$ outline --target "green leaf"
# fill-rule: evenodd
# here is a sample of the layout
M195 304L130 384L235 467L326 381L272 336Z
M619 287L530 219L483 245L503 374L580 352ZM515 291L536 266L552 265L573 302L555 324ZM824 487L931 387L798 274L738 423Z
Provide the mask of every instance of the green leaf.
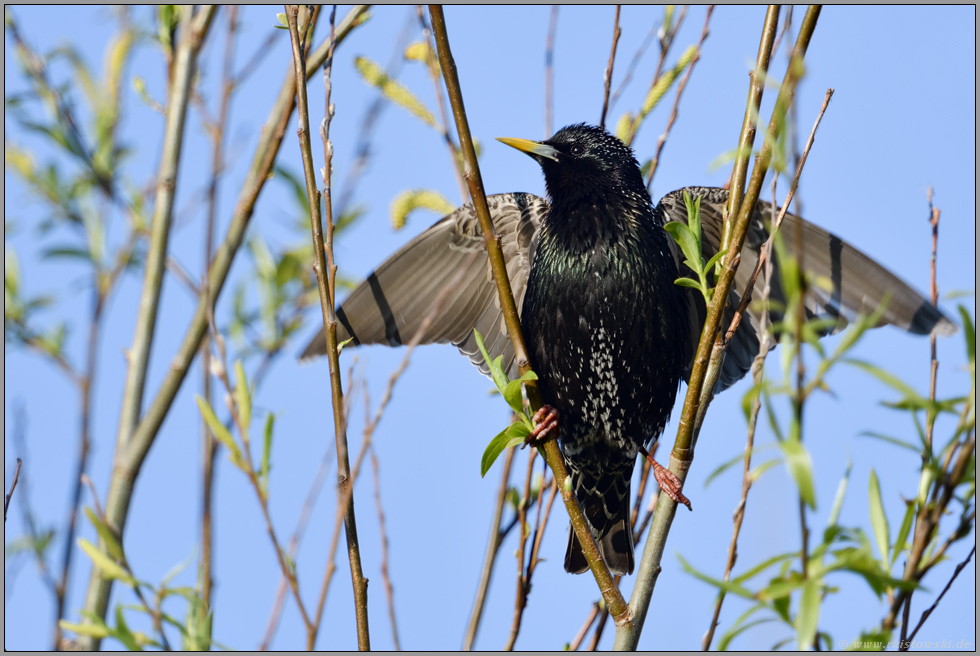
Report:
M869 478L869 503L870 517L878 548L883 563L887 566L890 551L889 542L889 528L882 500L879 482L875 471L872 467Z
M249 390L248 383L241 360L239 358L235 363L236 384L235 389L236 403L242 428L245 433L242 439L246 438L251 421L251 398Z
M70 623L64 620L60 620L59 625L63 630L72 632L80 636L86 636L100 639L105 638L110 636L109 628L104 623L100 624L88 624L90 623L76 624Z
M964 333L968 358L971 365L975 364L976 354L976 334L974 324L966 307L962 305L958 305L958 309L963 323Z
M744 462L746 454L742 453L721 464L709 474L704 484L705 489L717 477L735 465ZM752 455L754 456L763 451L771 449L776 445L772 444L767 444L753 448Z
M839 482L830 514L828 518L827 526L831 527L837 524L849 481L852 466L849 456L848 458L844 473L840 482Z
M802 499L811 509L815 509L815 495L813 485L812 463L808 452L799 440L791 437L779 443L785 457L786 464L796 484Z
M260 478L263 495L267 497L268 493L269 474L271 454L271 449L273 438L273 431L275 415L271 412L268 412L266 420L264 430L263 452L260 467Z
M105 545L107 554L117 561L124 561L124 555L122 547L115 532L107 525L93 512L91 508L87 507L84 510L86 515L95 528L98 534Z
M243 464L241 458L241 453L238 446L228 430L217 418L210 404L204 399L198 395L194 395L202 416L214 435L229 451L229 457L232 463L237 467L242 468Z
M702 292L702 293L706 293L707 291L700 282L694 280L690 278L683 277L677 279L674 281L676 285L696 289Z
M90 558L96 567L100 570L100 574L103 579L108 580L118 579L131 587L136 587L136 580L129 574L118 564L112 560L103 552L99 550L96 546L84 539L78 539L77 544Z
M482 335L474 328L474 334L477 345L487 364L490 370L492 378L499 392L503 394L508 382L507 378L502 371L499 365L503 358L499 358L495 361L491 360L490 356L486 349Z
M521 390L521 385L522 381L519 379L508 382L502 394L505 400L512 410L517 414L523 414L523 402Z
M700 263L701 259L700 244L692 229L688 225L681 222L669 222L663 227L674 239L680 247L688 262ZM697 266L690 266L696 273L700 270Z
M799 557L799 552L789 552L774 556L751 568L745 572L731 579L732 582L738 583L742 583L754 577L763 571L776 564L782 562L786 562Z
M484 477L500 454L508 448L523 443L530 432L522 422L517 422L502 431L490 441L483 455L481 462L481 477Z
M382 92L384 96L396 104L402 107L421 120L432 127L436 127L436 121L431 112L408 89L389 77L379 65L364 57L356 57L355 66L362 77L368 84L377 88Z
M777 621L773 618L766 618L749 622L745 621L755 612L768 608L765 604L759 603L749 608L727 631L722 634L717 645L717 651L727 651L732 640L739 635L750 628L762 624Z
M446 199L442 194L432 190L417 189L402 191L391 203L391 218L394 229L399 231L407 222L408 215L419 209L427 209L441 216L449 214L455 210L455 206Z
M116 627L112 630L112 635L121 642L131 651L143 651L137 640L135 635L130 630L125 620L122 607L117 605L116 610Z
M918 454L921 449L901 439L879 433L868 431L864 431L858 435L864 437L869 437L893 444L910 450Z
M84 261L91 262L93 258L87 249L68 246L59 246L45 249L42 251L41 256L44 259L67 258L79 259Z
M915 504L911 502L907 502L906 507L906 511L895 542L893 546L893 551L889 565L889 568L893 567L898 557L904 549L906 541L912 526L915 515Z
M706 263L704 267L704 271L710 271L721 258L727 253L727 249L723 249L717 253Z
M758 480L765 472L776 465L781 463L782 459L771 459L754 468L750 472L750 479L754 482Z
M822 579L815 577L810 577L804 582L799 611L796 619L797 639L797 649L802 650L809 650L812 646L816 635L820 611L821 589Z
M696 578L725 592L747 599L754 601L756 599L752 592L735 582L716 579L700 572L692 566L678 553L677 557L685 571Z

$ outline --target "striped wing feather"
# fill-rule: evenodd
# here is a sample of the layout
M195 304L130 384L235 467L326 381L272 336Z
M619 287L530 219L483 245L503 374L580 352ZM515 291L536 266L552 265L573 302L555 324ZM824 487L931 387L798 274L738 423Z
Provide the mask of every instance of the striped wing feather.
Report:
M354 337L354 344L380 344L397 345L411 341L446 289L450 287L441 308L422 336L420 343L453 343L485 374L490 374L473 338L474 328L482 334L491 357L503 356L503 369L516 377L517 368L509 335L505 327L479 224L472 204L466 204L441 220L403 247L368 276L367 280L352 292L338 310L338 341ZM516 302L521 307L530 265L531 243L548 208L547 202L531 194L511 193L488 196L488 204L496 233L499 237ZM326 353L322 329L301 355L305 359Z
M789 245L798 226L802 226L804 267L828 284L809 288L805 302L808 318L826 317L837 321L832 332L837 332L861 314L871 315L887 295L890 299L878 325L892 324L911 333L949 335L956 331L955 325L911 287L860 251L839 238L791 213L786 213L780 230ZM737 271L725 325L729 323L756 266L761 248L768 237L772 213L772 204L760 201L757 205L741 254L741 262ZM747 373L759 349L760 315L750 310L746 314L728 348L720 382L720 389L728 387ZM689 194L702 197L700 206L705 260L720 249L723 208L729 195L725 189L690 187ZM682 196L684 189L666 195L661 201L670 219L687 223L687 215ZM778 267L774 271L770 297L777 302L784 302ZM764 287L761 275L753 289L753 298L760 298ZM769 322L779 320L779 315L770 310ZM704 313L703 302L698 304L698 312Z
M379 344L398 345L412 340L447 288L451 286L438 315L433 318L419 343L452 343L485 374L490 374L474 340L473 329L480 331L492 358L503 356L503 369L516 378L517 367L509 334L506 330L476 214L472 204L465 204L407 244L374 271L338 308L338 340L354 339L354 344ZM804 266L828 284L809 288L805 303L808 318L828 317L836 321L831 332L837 332L860 314L872 314L887 295L890 299L879 325L892 324L912 333L950 335L957 327L908 285L845 241L788 212L780 229L789 237L802 225ZM544 199L524 192L488 196L491 218L500 241L517 306L521 310L538 230L549 206ZM729 345L718 388L725 389L746 374L759 350L761 317L750 308ZM754 270L772 218L770 203L759 202L744 243L726 318L727 327ZM725 189L689 187L692 196L700 195L704 258L708 259L720 249L723 208L729 194ZM681 189L666 195L660 202L668 220L688 222ZM706 311L702 299L694 292L689 295L693 327L699 331ZM325 343L322 329L301 355L303 359L325 354ZM778 267L774 271L770 294L773 301L784 302ZM753 290L753 297L761 298L763 283L761 276ZM778 312L770 311L769 323L780 320ZM692 274L683 266L682 275Z

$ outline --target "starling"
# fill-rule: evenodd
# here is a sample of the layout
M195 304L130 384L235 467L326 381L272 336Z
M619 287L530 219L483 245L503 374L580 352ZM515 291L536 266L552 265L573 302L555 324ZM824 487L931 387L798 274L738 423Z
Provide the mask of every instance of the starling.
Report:
M559 440L572 480L572 488L607 564L614 574L633 573L634 549L629 515L630 481L637 454L663 433L681 380L688 378L706 310L700 292L674 284L677 277L693 275L682 262L678 246L662 227L670 221L688 222L682 190L669 193L654 208L631 148L602 128L580 124L565 127L548 140L499 139L533 157L541 166L551 202L523 192L489 196L489 209L501 244L530 357L544 402L556 411ZM467 267L423 335L422 343L452 343L486 374L490 373L474 341L474 329L481 331L491 357L503 356L503 367L512 378L518 375L513 348L504 323L474 207L467 203L421 234L376 269L338 308L338 340L352 339L354 345L376 343L398 345L414 336L449 283L458 280L460 267ZM909 286L846 242L789 213L783 218L789 234L802 225L804 263L809 271L830 281L830 285L808 287L805 303L807 318L832 317L835 333L860 313L869 314L890 294L881 324L893 324L915 334L952 334L956 326ZM745 375L759 349L761 317L748 310L727 349L717 389L725 389ZM760 201L755 210L727 308L730 322L768 235L772 205ZM725 189L690 187L691 197L700 196L704 258L708 259L720 249L723 210L728 194ZM576 535L570 530L565 559L565 571L580 573L588 568ZM301 355L305 359L325 352L322 330ZM775 308L784 300L777 271L769 293Z

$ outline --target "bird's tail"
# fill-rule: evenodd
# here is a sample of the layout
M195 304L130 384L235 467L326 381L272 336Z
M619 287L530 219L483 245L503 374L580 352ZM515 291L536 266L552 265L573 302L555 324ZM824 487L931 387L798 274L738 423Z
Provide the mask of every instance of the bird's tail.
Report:
M615 575L627 575L632 573L634 568L634 547L630 511L630 481L628 476L612 482L603 493L599 493L603 477L590 490L581 484L582 475L572 471L573 488L599 550L611 573ZM569 526L569 537L565 556L564 567L567 572L579 574L589 569L581 544L573 528Z

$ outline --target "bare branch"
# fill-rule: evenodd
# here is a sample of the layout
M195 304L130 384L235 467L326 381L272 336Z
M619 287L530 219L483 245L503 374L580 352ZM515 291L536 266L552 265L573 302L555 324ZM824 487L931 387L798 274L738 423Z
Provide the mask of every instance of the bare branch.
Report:
M7 511L14 491L17 485L22 464L22 460L18 456L16 468L10 488L5 496L4 511L4 519L6 523Z
M611 50L609 60L606 68L604 72L604 88L603 105L600 118L599 126L604 128L609 104L610 90L617 47L621 32L619 24L621 5L616 4L613 34Z

